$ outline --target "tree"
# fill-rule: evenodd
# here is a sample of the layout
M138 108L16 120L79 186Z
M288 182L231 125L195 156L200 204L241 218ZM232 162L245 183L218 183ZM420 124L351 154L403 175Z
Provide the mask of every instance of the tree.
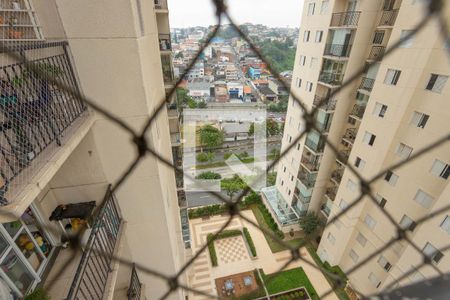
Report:
M207 108L207 105L205 101L204 100L201 100L199 103L198 101L197 108Z
M175 56L175 58L184 58L184 56L182 52L183 51L179 51Z
M277 174L276 172L271 172L267 174L266 179L267 186L272 186L276 184L276 180Z
M214 159L215 155L214 153L210 152L204 152L197 154L196 159L200 162L205 162L212 161Z
M196 101L192 99L188 99L187 103L188 107L192 109L197 108L197 103Z
M273 136L278 134L279 132L279 128L277 122L271 119L268 119L266 123L266 135L269 136Z
M273 160L275 160L279 158L280 156L280 150L278 149L273 149L270 151L270 155L271 155Z
M234 194L243 189L247 186L246 185L240 177L236 174L233 177L229 178L225 178L221 180L221 189L225 190L231 201Z
M306 236L311 236L317 231L318 227L322 225L321 222L315 213L309 212L299 220L299 224Z
M205 125L200 128L200 141L202 145L204 145L209 148L221 146L224 140L224 135L223 131L211 125Z
M221 179L221 175L217 173L209 171L205 172L203 172L195 177L197 179Z
M254 126L255 128L253 121L250 125L248 133L251 137L252 136L254 135Z

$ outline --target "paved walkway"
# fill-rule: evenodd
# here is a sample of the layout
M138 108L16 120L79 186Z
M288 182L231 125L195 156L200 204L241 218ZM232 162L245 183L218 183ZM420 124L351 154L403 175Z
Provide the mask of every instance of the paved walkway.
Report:
M230 259L225 262L222 254L220 254L218 248L223 253L222 246L231 243L216 241L216 253L218 254L218 267L212 267L210 260L208 251L204 251L189 270L189 285L194 288L216 295L217 293L214 282L215 278L222 277L237 273L253 270L256 268L262 268L267 275L277 271L290 259L290 255L289 251L283 251L276 253L272 253L268 245L262 232L245 221L239 218L234 218L227 229L238 229L243 227L247 227L255 245L258 257L254 259ZM206 234L215 232L221 228L228 218L227 216L214 216L207 220L197 219L190 220L190 225L192 240L192 248L195 254L206 241ZM299 267L303 268L319 296L329 291L331 287L321 271L302 261L297 261L287 266L286 269L290 269ZM307 250L303 248L300 253L308 262L315 263ZM256 222L256 220L251 210L247 210L242 212L246 217ZM190 294L188 299L203 300L208 299L206 296ZM332 293L321 299L328 300L338 300L337 296ZM235 243L239 244L239 242L233 241ZM217 242L220 242L219 248Z

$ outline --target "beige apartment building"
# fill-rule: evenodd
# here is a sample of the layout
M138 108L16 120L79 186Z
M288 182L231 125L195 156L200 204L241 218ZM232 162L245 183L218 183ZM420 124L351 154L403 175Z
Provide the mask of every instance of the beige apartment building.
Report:
M0 107L1 130L0 137L0 213L0 299L19 299L41 286L53 299L157 299L168 291L167 282L124 263L111 259L112 255L168 275L176 274L184 260L184 246L181 234L180 214L174 171L150 156L145 157L127 180L113 195L109 185L116 183L138 154L131 136L116 122L89 107L45 78L27 70L24 63L4 52L0 56L0 76L1 84ZM0 5L0 40L16 55L24 55L37 69L61 82L77 93L81 93L133 129L139 131L173 84L167 0L143 1L3 0ZM172 105L168 115L166 109L156 118L146 136L148 145L167 159L172 159L172 145L177 148L178 115ZM86 246L82 252L63 247L67 235L78 231L86 222L89 226L81 238ZM184 299L183 291L177 289L167 299Z
M418 34L402 43L392 54L366 69L365 73L341 90L317 111L315 118L317 126L338 149L342 158L338 159L318 132L309 132L279 163L277 183L278 202L271 205L281 227L287 232L297 219L309 211L316 212L325 222L356 200L361 191L357 178L345 167L346 163L353 165L363 178L369 179L449 133L450 124L450 84L448 80L450 69L447 53L449 44L440 37L438 22L431 21ZM440 214L421 224L415 222L449 203L450 145L445 143L402 167L387 172L371 186L378 204L366 197L336 222L328 225L322 236L318 251L321 259L348 271L373 253L378 252L373 258L348 276L350 285L364 294L376 293L389 287L395 287L438 275L434 268L447 273L450 269L450 252L438 250L450 244L450 212ZM425 14L427 1L409 0L364 1L360 0L331 0L317 1L305 0L293 76L292 89L302 100L308 109L315 107L321 100L367 64L382 56L385 50L410 32ZM282 149L290 145L304 128L301 107L290 100L286 120ZM407 235L422 252L431 259L431 265L419 268L423 258L414 247L404 241L395 243L383 251L378 251L397 235L396 228L382 212L388 213L396 224L408 230ZM446 19L450 17L450 6L444 7Z

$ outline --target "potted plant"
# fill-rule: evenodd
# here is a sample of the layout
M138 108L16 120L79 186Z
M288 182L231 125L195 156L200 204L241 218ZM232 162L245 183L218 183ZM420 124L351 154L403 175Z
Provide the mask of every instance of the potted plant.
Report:
M43 288L36 288L29 294L24 297L24 300L51 300L50 296L49 296Z

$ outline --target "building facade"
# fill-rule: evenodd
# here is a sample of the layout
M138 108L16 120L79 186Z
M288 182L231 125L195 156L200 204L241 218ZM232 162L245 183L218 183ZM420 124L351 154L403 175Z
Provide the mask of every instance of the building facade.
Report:
M359 181L346 165L351 164L366 180L381 172L385 172L371 187L377 203L364 196L360 202L333 224L329 224L323 233L318 250L320 258L347 271L388 243L398 233L392 221L407 231L408 236L441 272L449 272L450 253L438 250L450 242L449 219L448 213L439 214L425 223L416 225L417 220L448 204L450 149L448 143L424 154L419 158L397 169L386 172L388 168L448 134L450 107L448 101L450 85L447 81L450 71L446 53L449 43L440 39L438 24L430 23L420 32L402 43L391 55L367 68L367 64L382 57L385 50L403 37L407 37L426 11L426 1L368 1L327 0L323 1L305 1L291 88L309 111L361 69L365 69L364 74L344 87L316 110L315 123L320 132L312 131L302 138L279 163L276 186L282 197L279 201L288 203L299 218L309 211L317 213L325 222L358 199L360 192ZM394 243L348 276L350 285L367 295L391 286L406 285L421 279L438 275L431 265L415 269L422 261L421 255L410 245L403 241ZM283 138L282 150L291 145L305 127L302 108L290 99ZM339 149L339 157L325 144L324 136ZM391 222L384 214L393 216ZM448 6L445 12L448 19Z
M113 194L109 187L119 180L137 154L131 135L108 117L90 108L73 95L80 93L138 132L165 97L165 87L173 86L167 1L142 2L112 1L105 2L79 1L42 1L20 0L2 2L1 14L19 20L13 28L2 27L2 40L12 53L0 53L1 103L1 169L0 282L0 299L21 299L38 286L43 287L52 299L124 299L130 296L137 299L161 297L167 290L167 283L131 267L134 262L166 274L175 274L185 260L174 171L150 156L144 157L131 176ZM165 106L145 136L150 146L171 161L172 156L168 114ZM81 231L84 252L64 247L70 235ZM25 56L39 73L28 70L26 65L17 59L18 52ZM75 93L69 93L47 79L45 75L68 86ZM180 290L170 295L170 299L185 298ZM111 254L127 260L130 264L110 259ZM96 254L95 250L104 252L104 257ZM80 231L84 224L88 224L88 229Z

